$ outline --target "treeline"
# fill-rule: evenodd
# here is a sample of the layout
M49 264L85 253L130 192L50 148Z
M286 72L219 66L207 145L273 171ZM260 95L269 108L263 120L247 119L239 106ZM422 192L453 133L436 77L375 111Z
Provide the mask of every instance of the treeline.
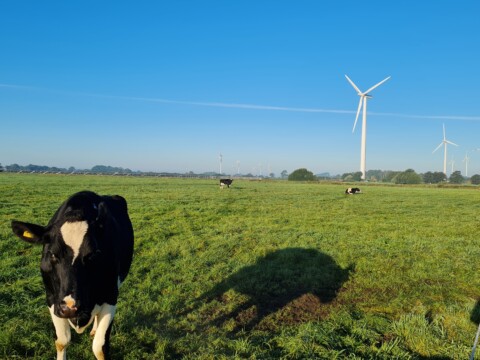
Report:
M213 178L227 176L227 175L214 172L206 172L198 174L191 171L187 173L165 172L156 172L150 171L146 172L142 171L133 171L127 168L117 167L102 165L96 165L89 169L76 169L75 167L63 168L29 164L29 165L24 166L16 164L8 165L4 167L0 164L0 172L3 171L21 173L40 173L63 174L95 174L116 175L149 176L172 177L184 177L207 178ZM252 178L257 177L251 174L242 175L237 173L236 177Z
M476 174L468 178L463 176L460 171L455 171L448 177L442 172L435 172L417 173L412 169L408 169L403 171L368 170L366 173L366 181L373 182L379 182L401 184L436 184L447 182L454 184L470 183L476 185L480 185L480 175ZM25 166L15 164L3 166L0 163L0 171L15 172L44 173L57 173L70 174L74 173L95 174L131 175L148 176L190 177L217 177L225 175L212 172L197 174L190 172L185 174L171 173L165 173L133 171L127 168L117 167L102 165L96 165L89 169L77 169L73 167L65 168L53 167L29 164ZM317 176L305 168L301 168L294 171L289 175L286 170L282 171L281 178L293 181L339 180L340 181L351 182L362 181L361 176L362 172L353 172L335 176ZM250 174L240 176L243 177L256 177ZM274 174L270 174L270 178L274 178Z
M463 176L460 171L455 171L448 177L442 172L428 172L421 174L416 173L413 169L408 169L404 171L394 171L372 170L367 171L366 176L366 181L373 182L379 182L401 184L419 184L423 183L428 184L437 184L447 182L454 184L460 184L468 182L476 185L480 184L480 175L476 174L469 179ZM310 171L304 168L300 168L292 172L288 177L288 181L312 181L325 179L322 177L316 176ZM344 173L342 176L333 178L331 176L330 179L336 179L348 182L354 182L361 181L362 172L354 172L352 173Z
M399 184L418 184L422 183L429 184L436 184L444 182L449 182L455 184L461 184L466 182L469 180L471 184L480 185L480 175L474 175L469 179L463 176L460 171L455 171L447 178L446 174L442 172L435 172L417 173L412 169L408 169L404 171L394 171L372 170L366 172L366 181L377 182L383 182ZM353 173L344 173L341 178L344 181L361 181L362 172L355 172Z
M133 174L134 172L127 168L115 167L102 165L98 165L94 166L90 169L77 169L73 167L66 168L52 167L40 165L35 165L31 164L24 166L16 164L8 165L2 167L0 163L0 171L5 170L9 172L29 172L52 173L68 173L83 172L103 174Z

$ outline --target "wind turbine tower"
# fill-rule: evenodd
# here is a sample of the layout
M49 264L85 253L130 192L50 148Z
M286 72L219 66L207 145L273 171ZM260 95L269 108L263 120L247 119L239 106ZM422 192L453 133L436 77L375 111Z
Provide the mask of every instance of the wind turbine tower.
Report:
M468 177L468 164L470 160L470 158L468 156L468 150L465 155L465 159L464 157L463 162L465 162L465 176Z
M361 151L360 170L362 173L361 179L365 181L366 173L366 138L367 106L367 100L372 97L369 93L392 77L390 76L373 86L363 93L346 74L345 76L346 78L352 86L357 92L358 96L360 96L360 99L353 128L352 133L354 132L359 115L363 105L362 133L361 144Z
M436 152L441 146L444 146L444 158L443 171L446 176L447 174L447 144L452 144L450 145L458 146L458 145L446 139L445 126L443 123L443 139L441 143L438 146L432 153Z
M219 158L220 168L220 174L222 174L222 168L223 156L220 152Z

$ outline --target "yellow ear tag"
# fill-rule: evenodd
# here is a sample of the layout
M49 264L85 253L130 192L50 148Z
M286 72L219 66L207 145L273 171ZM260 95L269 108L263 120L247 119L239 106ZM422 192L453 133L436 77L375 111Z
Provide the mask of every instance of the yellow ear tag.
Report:
M26 230L25 230L23 234L23 237L32 239L33 238L36 236L32 233Z

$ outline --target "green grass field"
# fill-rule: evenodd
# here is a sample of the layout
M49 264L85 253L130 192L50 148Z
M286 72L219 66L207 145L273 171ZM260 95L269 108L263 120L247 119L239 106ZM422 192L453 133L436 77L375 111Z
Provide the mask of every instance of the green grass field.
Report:
M469 356L480 315L479 241L480 193L476 187L454 188L362 185L363 194L352 196L343 195L346 185L273 181L234 181L233 188L220 190L216 180L83 176L0 174L0 359L55 359L54 334L39 273L40 248L22 242L10 232L11 219L46 224L60 204L74 192L87 189L103 194L120 194L127 199L136 237L134 260L130 274L122 287L112 335L112 357L118 359L465 359ZM67 352L70 359L92 359L91 342L87 334L74 334Z

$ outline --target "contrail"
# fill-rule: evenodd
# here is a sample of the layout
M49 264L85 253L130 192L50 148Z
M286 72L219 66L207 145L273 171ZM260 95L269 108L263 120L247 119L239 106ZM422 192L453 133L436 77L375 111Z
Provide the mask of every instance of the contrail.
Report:
M353 110L326 109L316 108L302 108L290 107L248 104L230 103L207 102L187 101L173 100L157 98L130 97L118 96L111 96L90 94L89 96L104 97L128 100L142 101L174 104L200 106L212 107L231 108L258 110L283 111L292 112L315 113L353 114L357 113ZM418 115L412 114L390 113L369 112L370 115L379 116L383 116L398 117L416 119L445 120L455 120L476 121L480 121L480 116L470 116L448 115L443 116L439 115Z
M371 114L379 116L390 116L395 117L423 119L438 120L455 120L476 121L480 121L480 116L471 116L449 115L417 115L411 114L389 113L378 113L372 112L368 114Z
M38 88L26 86L16 85L4 84L0 84L0 87L15 89L24 90L41 90Z
M122 97L112 96L112 98L121 98L127 100L132 100L154 102L187 105L211 107L232 108L256 110L286 111L293 112L325 113L349 114L354 113L354 111L346 110L324 109L312 108L300 108L276 106L248 104L230 103L209 102L187 101L173 100L157 98L128 97ZM97 96L96 94L91 96Z
M172 104L223 108L232 108L250 110L277 111L291 112L312 113L350 114L355 114L355 110L328 109L318 108L303 108L279 106L235 103L210 102L190 101L175 100L159 98L154 98L127 96L121 96L76 92L55 90L28 86L5 84L0 84L0 88L6 88L20 90L46 91L54 93L59 93L71 95L75 95L102 98L128 100L133 101L155 102L157 103ZM423 115L413 114L391 113L369 112L369 115L378 116L398 117L412 119L441 120L480 121L480 116L441 115Z

